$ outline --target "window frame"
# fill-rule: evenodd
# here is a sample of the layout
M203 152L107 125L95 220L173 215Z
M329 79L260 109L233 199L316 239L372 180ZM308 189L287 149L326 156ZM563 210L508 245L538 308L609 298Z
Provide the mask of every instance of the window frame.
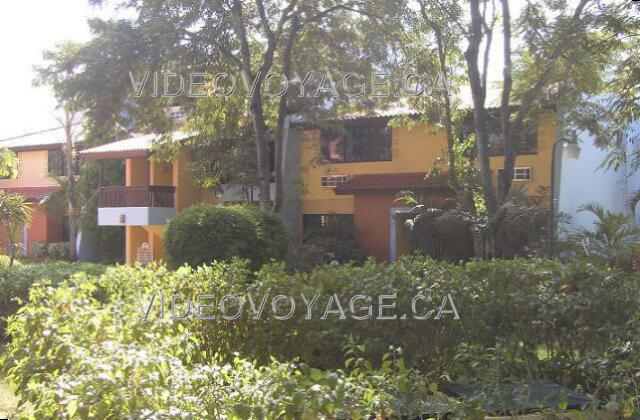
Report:
M340 130L321 130L321 156L323 163L329 163L333 164L346 163L384 162L393 160L393 129L387 125L387 120L384 123L367 121L366 123L350 124L343 125ZM342 159L331 159L329 156L329 142L333 141L341 139ZM378 149L377 156L374 156L373 149ZM353 151L359 149L358 152Z
M512 182L523 182L532 181L533 179L533 167L531 166L521 166L517 167L514 167L514 171L512 179ZM528 178L517 178L519 171L524 171L528 172ZM498 176L499 178L504 170L504 168L499 168L498 171Z
M334 188L341 184L346 182L350 179L350 175L322 175L320 183L321 188Z

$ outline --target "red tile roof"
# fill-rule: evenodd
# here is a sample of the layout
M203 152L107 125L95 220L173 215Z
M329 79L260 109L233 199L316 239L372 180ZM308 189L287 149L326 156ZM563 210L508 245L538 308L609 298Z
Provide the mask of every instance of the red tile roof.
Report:
M412 173L397 173L367 174L353 175L350 180L335 187L334 192L338 195L349 195L361 192L388 191L416 190L431 189L445 190L448 188L443 181L425 180L426 172L414 172Z
M24 196L27 201L39 201L54 192L58 191L61 188L57 186L49 186L45 187L16 187L0 188L0 190L5 192L7 194L18 194Z

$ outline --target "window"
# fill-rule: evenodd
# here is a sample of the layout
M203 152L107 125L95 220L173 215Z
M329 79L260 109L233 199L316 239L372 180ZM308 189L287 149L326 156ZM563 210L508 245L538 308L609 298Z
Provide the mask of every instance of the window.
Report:
M184 118L187 114L187 112L180 107L172 107L170 111L170 117L172 122L175 123L180 123Z
M359 162L388 161L392 159L391 149L392 133L392 129L385 124L375 123L364 125L348 125L341 130L323 130L322 137L322 157L324 161L333 163L350 162Z
M348 181L349 177L350 176L344 175L330 175L326 176L322 176L321 181L321 187L335 187L340 184Z
M64 175L65 171L65 163L64 154L62 150L50 150L48 153L48 168L47 172L56 176L60 176Z
M513 176L512 180L515 181L527 181L532 180L532 168L530 167L515 167ZM498 172L498 176L501 176L503 169L499 169Z
M537 125L532 121L525 121L515 139L517 154L537 154ZM500 119L499 112L495 111L489 113L487 121L487 139L489 155L494 156L501 155L505 152L501 133ZM473 132L473 115L470 113L461 134L462 140L468 138Z
M339 224L353 225L353 215L347 214L303 214L303 231L305 235L311 234L319 230L323 230L332 226L343 226Z

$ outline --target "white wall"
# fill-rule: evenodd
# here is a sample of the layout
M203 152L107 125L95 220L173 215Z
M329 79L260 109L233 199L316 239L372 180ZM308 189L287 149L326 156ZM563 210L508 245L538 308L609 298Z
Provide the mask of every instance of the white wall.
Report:
M633 193L640 188L640 173L633 173L628 165L615 170L600 167L608 152L597 148L593 143L593 138L587 133L582 133L579 137L581 152L578 160L569 160L563 152L560 173L560 183L558 196L558 211L568 214L572 217L572 222L563 226L568 232L581 227L591 228L594 218L590 213L578 212L578 208L585 203L592 201L598 203L610 211L629 213L627 202ZM627 142L628 153L638 149L639 145ZM637 133L640 126L636 125L633 132Z

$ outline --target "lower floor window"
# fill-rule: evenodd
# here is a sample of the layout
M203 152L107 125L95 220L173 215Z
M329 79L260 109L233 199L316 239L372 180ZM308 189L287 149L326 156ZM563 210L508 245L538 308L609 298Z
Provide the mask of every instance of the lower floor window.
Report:
M515 166L512 180L515 181L525 181L532 180L532 168L530 167L516 167ZM499 172L499 176L502 176L503 170L504 169L499 169L498 172Z
M303 217L303 230L305 235L314 231L326 229L337 225L346 224L353 225L353 215L349 214L305 214Z

